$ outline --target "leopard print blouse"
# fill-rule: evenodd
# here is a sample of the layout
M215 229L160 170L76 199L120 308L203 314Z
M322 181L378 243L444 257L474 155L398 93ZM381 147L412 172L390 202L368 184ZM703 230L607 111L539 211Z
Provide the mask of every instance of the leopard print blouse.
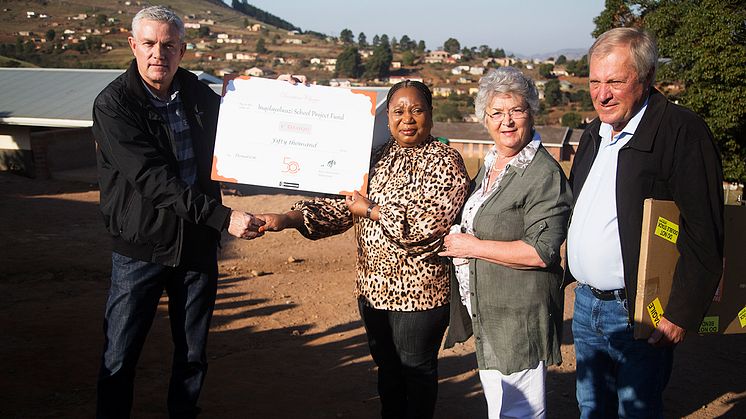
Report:
M357 258L357 277L355 295L373 308L397 311L419 311L441 306L449 303L450 289L448 274L449 261L437 255L444 237L458 215L467 195L469 179L461 156L456 150L430 137L419 146L403 149L393 139L372 171L369 184L369 199L379 205L380 218L377 222L366 218L353 218L342 199L319 198L296 203L292 209L303 212L305 231L300 231L304 236L315 240L344 232L355 224L358 247Z

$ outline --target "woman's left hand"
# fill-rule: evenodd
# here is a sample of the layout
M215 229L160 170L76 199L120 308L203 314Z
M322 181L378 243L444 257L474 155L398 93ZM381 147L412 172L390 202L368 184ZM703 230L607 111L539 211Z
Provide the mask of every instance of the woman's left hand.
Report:
M462 233L452 233L445 236L442 251L438 253L439 256L459 258L471 258L475 257L475 252L472 250L478 245L480 240L470 234Z
M360 217L366 217L368 209L372 202L364 196L357 191L353 191L353 196L345 196L345 202L348 208L353 215Z

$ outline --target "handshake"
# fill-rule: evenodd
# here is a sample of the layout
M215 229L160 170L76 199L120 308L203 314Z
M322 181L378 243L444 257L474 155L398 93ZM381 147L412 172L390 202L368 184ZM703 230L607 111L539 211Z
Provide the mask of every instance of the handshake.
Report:
M244 212L232 210L230 217L230 221L227 229L228 233L238 238L249 240L262 236L267 231L280 231L289 227L297 228L303 224L302 214L298 211L291 211L284 214L258 214L254 215Z
M264 221L248 213L240 211L232 210L230 216L229 224L227 229L228 233L238 238L249 240L262 236L264 233L260 229L265 223Z

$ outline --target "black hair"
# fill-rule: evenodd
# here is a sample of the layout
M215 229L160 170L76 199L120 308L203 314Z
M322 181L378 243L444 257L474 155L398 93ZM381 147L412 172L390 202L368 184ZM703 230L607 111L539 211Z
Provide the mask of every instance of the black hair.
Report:
M427 103L430 110L434 109L433 108L432 99L432 94L430 90L424 83L417 81L407 79L407 80L402 81L395 84L391 87L387 95L386 104L386 108L388 109L390 100L395 93L400 89L408 87L412 87L416 89L420 92Z

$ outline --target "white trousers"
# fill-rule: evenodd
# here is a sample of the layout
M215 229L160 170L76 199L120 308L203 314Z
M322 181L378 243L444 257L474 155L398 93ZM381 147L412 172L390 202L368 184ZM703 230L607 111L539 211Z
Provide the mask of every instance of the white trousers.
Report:
M506 375L497 370L480 370L479 374L488 407L488 419L517 418L546 418L546 410L545 383L547 370L544 362L540 361L536 368L516 372L512 374Z

